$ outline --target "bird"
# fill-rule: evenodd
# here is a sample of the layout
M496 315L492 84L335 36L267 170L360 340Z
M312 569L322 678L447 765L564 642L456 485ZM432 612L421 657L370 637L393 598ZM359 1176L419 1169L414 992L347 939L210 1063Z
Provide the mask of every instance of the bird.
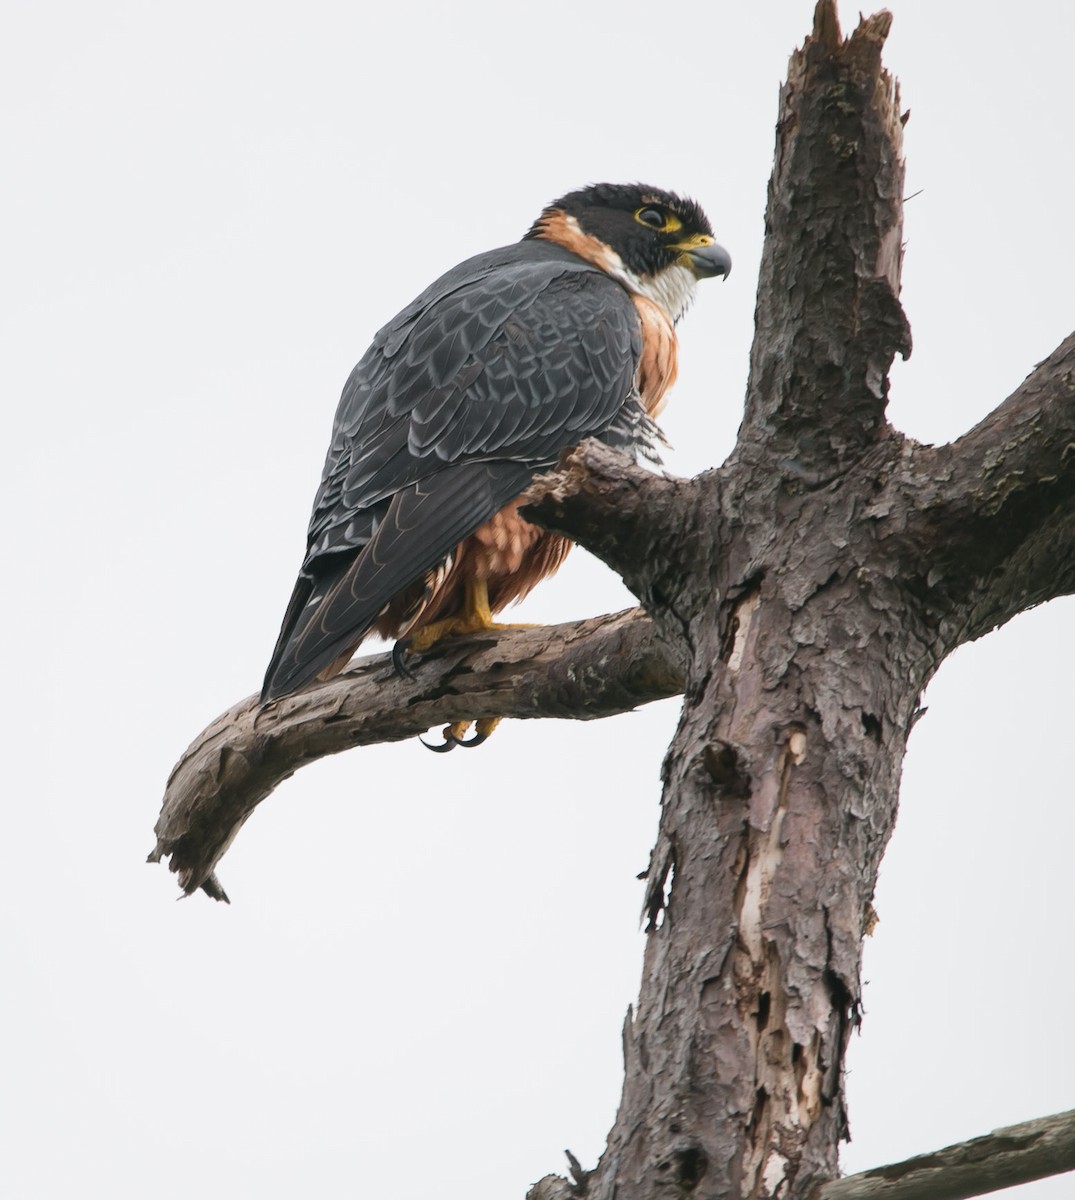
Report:
M380 330L344 385L308 530L306 551L259 697L263 707L341 671L371 632L394 641L393 658L399 670L446 637L501 628L492 617L560 567L570 541L529 523L519 513L522 493L537 475L554 467L564 453L589 437L642 457L656 458L660 432L655 422L677 373L676 324L690 306L698 280L729 275L731 255L715 241L709 220L696 201L644 184L597 183L571 191L546 206L519 242L473 256L441 276ZM481 744L498 720L477 721L472 738L466 721L447 726L437 750Z

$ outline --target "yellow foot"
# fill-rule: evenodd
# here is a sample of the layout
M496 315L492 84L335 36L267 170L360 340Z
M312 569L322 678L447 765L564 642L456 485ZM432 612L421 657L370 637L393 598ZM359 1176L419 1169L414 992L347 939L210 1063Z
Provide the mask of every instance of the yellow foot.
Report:
M392 651L392 660L395 671L399 676L410 679L415 677L405 661L405 655L426 653L448 637L459 635L463 636L479 633L502 632L540 627L533 623L501 623L493 622L474 624L463 618L450 618L430 624L411 636L401 638L395 642Z
M431 649L447 637L485 632L502 628L492 621L487 623L471 621L464 616L437 621L417 631L408 641L407 650L411 653L421 654Z
M419 630L408 639L404 639L406 652L418 654L427 652L446 638L492 632L499 632L538 627L534 624L502 623L491 621L477 621L464 617L448 618L435 622Z
M414 653L424 653L448 636L463 635L506 630L525 627L518 625L497 623L493 619L489 601L487 581L478 579L467 580L465 587L463 610L461 614L436 621L419 630L408 640L406 648Z
M454 749L457 745L466 748L473 748L484 743L500 723L501 718L495 717L476 721L474 735L468 739L467 734L471 721L459 721L445 727L443 731L444 741L440 744L422 743L426 748L438 753L444 753Z

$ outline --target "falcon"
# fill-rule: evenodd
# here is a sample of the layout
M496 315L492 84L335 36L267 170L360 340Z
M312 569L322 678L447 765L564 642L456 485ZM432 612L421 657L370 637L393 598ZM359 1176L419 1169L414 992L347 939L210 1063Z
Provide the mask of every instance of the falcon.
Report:
M264 681L262 705L340 672L371 632L395 641L396 666L407 674L404 655L423 654L446 636L498 629L492 617L558 568L570 547L569 540L528 523L518 512L522 494L536 475L555 466L562 453L586 439L654 458L658 416L677 371L676 324L690 305L699 278L728 276L731 263L698 203L653 187L602 183L568 193L545 208L520 242L472 257L443 275L379 331L344 386L308 531L307 549ZM474 737L466 738L469 721L447 727L442 749L483 742L497 722L478 721Z

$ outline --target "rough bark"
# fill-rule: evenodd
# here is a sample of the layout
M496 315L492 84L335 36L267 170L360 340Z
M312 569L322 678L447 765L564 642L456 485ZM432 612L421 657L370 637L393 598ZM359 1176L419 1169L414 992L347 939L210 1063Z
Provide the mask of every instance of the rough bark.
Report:
M823 1184L815 1200L964 1200L1075 1169L1075 1110L1005 1128L928 1154Z
M659 570L632 583L671 638L679 631L688 672L682 720L665 764L661 828L650 866L646 914L650 933L639 1000L624 1029L626 1076L621 1106L604 1156L585 1182L589 1197L804 1197L836 1174L837 1146L846 1129L842 1081L844 1051L859 1010L861 949L879 864L895 818L901 764L923 686L951 649L1030 604L1071 589L1073 583L1072 346L1066 342L995 414L949 448L920 447L885 422L888 367L911 343L898 300L903 176L898 91L879 63L888 14L869 18L844 42L831 4L822 2L811 38L792 59L782 98L745 418L736 450L724 466L672 494L662 490L659 526L686 530L681 555L665 543ZM530 509L536 519L604 552L562 480ZM598 462L600 480L589 499L606 510L608 468ZM585 448L571 465L577 482L594 455Z
M169 777L150 862L166 857L186 894L201 888L216 900L228 899L213 870L254 808L297 769L319 758L359 746L417 736L435 725L490 716L592 719L629 711L641 704L680 693L683 675L650 620L637 609L590 620L444 644L415 665L413 681L397 674L388 654L362 659L336 678L261 709L255 696L246 697L213 721L186 750Z
M948 619L955 617L963 623L946 631L947 639L960 643L978 637L1040 602L1075 590L1075 546L1071 519L1075 486L1075 342L1074 333L1037 367L1010 397L965 435L947 447L913 446L908 454L907 481L918 501L907 519L913 545L929 548L928 568L921 583L933 594L932 605Z
M624 1030L627 1077L618 1117L587 1193L598 1198L805 1196L816 1182L835 1176L837 1147L846 1129L842 1085L843 1054L858 1011L860 946L880 857L891 830L900 766L920 690L939 660L921 607L901 585L900 566L882 547L887 523L863 517L901 447L884 420L888 366L910 343L898 299L903 175L897 90L879 65L888 14L866 19L848 41L841 40L832 4L821 4L812 36L792 60L782 99L744 425L733 457L681 496L689 549L674 566L688 669L683 715L665 764L662 822L649 869L648 942L639 1001Z
M536 1198L810 1200L836 1186L838 1144L846 1132L842 1061L859 1013L861 952L880 860L894 823L901 765L922 689L947 653L1032 604L1075 590L1075 334L989 417L950 447L920 446L891 429L885 417L889 367L911 344L899 298L903 175L899 97L879 58L891 18L878 13L842 39L832 0L820 0L812 34L791 60L781 102L744 421L736 450L724 465L689 482L652 476L589 444L532 489L526 515L581 542L619 570L653 618L619 617L642 641L595 651L602 629L574 631L575 649L540 641L545 631L450 648L416 687L388 677L383 659L258 716L245 701L203 734L173 775L153 857L169 855L185 889L218 887L211 869L244 818L275 783L318 754L401 736L454 717L502 714L600 716L685 687L682 717L665 762L661 826L649 866L645 907L648 937L639 1001L624 1025L625 1089L606 1151L594 1170L540 1181Z
M936 1151L818 1185L808 1200L966 1200L1075 1169L1075 1109L1004 1128ZM570 1180L550 1174L533 1186L527 1200L571 1200L587 1194L593 1172L586 1172L571 1153L566 1151L571 1171Z

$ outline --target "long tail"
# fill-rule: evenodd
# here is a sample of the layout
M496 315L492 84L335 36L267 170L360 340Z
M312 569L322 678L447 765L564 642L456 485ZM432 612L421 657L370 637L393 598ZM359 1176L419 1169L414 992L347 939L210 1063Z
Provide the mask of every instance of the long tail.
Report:
M314 561L296 583L265 679L261 697L263 704L298 690L359 645L391 599L444 559L459 543L523 490L533 475L533 467L520 463L502 461L453 465L397 493L369 542L353 557L337 555Z

